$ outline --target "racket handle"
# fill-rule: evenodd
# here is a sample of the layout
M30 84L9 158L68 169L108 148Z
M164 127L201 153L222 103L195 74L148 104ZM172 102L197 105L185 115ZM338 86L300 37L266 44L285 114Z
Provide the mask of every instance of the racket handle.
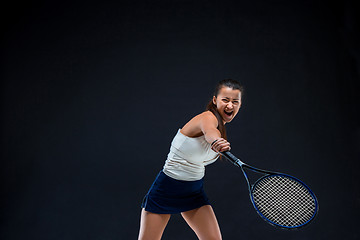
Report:
M221 152L221 154L225 157L231 162L235 165L239 167L241 167L244 163L239 159L233 155L230 151L225 151L227 152Z

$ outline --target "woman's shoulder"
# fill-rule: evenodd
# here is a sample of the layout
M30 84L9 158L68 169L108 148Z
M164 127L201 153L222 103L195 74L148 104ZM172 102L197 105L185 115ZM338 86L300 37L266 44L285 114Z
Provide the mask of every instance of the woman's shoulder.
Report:
M206 111L205 111L201 113L198 115L196 115L200 118L202 118L208 120L213 120L217 121L217 120L216 116L210 111L208 110Z
M200 113L192 118L189 122L197 122L201 121L205 119L207 120L214 119L216 120L216 118L214 114L210 111L205 111L201 113Z
M195 116L192 120L192 122L193 122L200 126L202 124L205 122L210 123L216 123L217 125L217 119L215 115L210 111L205 111Z
M203 135L202 131L201 130L201 125L205 122L212 122L217 123L217 120L215 116L212 112L208 111L206 111L199 114L194 117L182 127L181 132L182 133L190 137L197 137Z

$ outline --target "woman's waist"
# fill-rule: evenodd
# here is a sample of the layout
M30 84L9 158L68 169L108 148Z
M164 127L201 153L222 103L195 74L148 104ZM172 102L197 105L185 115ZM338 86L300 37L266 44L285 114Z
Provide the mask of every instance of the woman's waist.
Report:
M196 166L189 164L180 164L177 162L172 162L168 160L167 160L164 165L163 170L164 174L165 174L170 177L177 180L188 181L195 181L200 180L204 177L205 173L205 167L204 165L200 166Z

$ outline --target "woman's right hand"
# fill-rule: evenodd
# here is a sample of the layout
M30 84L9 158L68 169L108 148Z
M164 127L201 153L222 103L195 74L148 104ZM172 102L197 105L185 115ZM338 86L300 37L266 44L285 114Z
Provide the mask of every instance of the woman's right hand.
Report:
M211 147L213 151L217 152L221 152L230 151L231 147L230 148L230 143L226 140L223 138L219 138L213 142L212 147Z

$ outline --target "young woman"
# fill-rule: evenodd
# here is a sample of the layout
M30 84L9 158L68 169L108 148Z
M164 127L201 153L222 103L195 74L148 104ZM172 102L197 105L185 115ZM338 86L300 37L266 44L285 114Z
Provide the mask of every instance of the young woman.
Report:
M203 179L205 172L205 166L215 162L221 152L230 150L230 144L226 139L226 135L225 124L231 122L240 109L241 103L242 86L237 81L230 79L226 79L219 82L215 90L214 95L207 107L206 111L194 117L180 129L178 131L171 144L170 152L164 166L163 170L159 173L143 201L142 207L139 236L138 240L153 240L160 239L172 213L173 214L180 213L187 223L201 240L218 240L222 239L220 229L215 215L207 197L203 189Z

